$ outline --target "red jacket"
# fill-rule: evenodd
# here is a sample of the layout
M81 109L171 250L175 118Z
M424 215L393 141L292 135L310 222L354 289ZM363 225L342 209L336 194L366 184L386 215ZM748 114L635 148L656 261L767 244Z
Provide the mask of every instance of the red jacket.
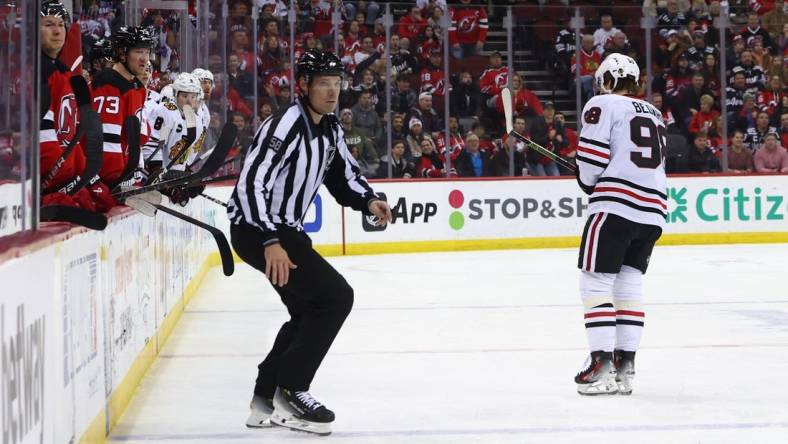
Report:
M443 177L443 170L444 166L438 155L434 151L432 155L421 155L416 161L416 176L426 178L428 177L435 178Z
M429 92L436 96L444 97L445 93L445 89L444 72L442 68L435 68L431 66L427 66L421 71L419 79L420 79L420 92Z
M465 8L450 8L449 11L451 22L449 30L449 36L450 44L460 43L461 44L474 44L478 42L485 42L488 30L488 20L485 8L481 7L469 7Z
M540 102L537 96L529 90L525 88L520 88L514 96L514 111L516 115L525 116L527 113L530 117L534 115L539 116L543 116L543 110ZM496 99L496 108L499 114L503 115L504 111L503 106L503 100L499 94Z
M720 114L720 113L712 109L710 112L706 113L702 111L698 111L692 118L689 125L688 131L693 134L700 132L705 127L705 122L709 122L713 125L716 119Z
M93 106L103 123L104 141L104 158L102 168L99 174L103 182L111 184L117 181L125 167L128 160L128 136L123 128L124 121L129 116L137 116L140 120L142 132L140 139L141 146L147 142L147 123L142 120L142 110L147 94L145 87L135 78L131 81L126 80L121 74L110 68L100 72L93 81L91 85L92 90Z
M580 58L581 74L582 76L589 75L593 76L598 68L602 61L601 55L596 51L592 50L590 54L581 49L581 60ZM576 58L574 54L571 59L572 67L572 73L574 73L576 69Z
M773 116L775 112L779 107L781 103L782 99L785 95L782 91L765 90L765 91L759 93L757 99L756 103L758 108L767 112L771 116Z
M41 74L47 80L48 88L42 91L42 103L49 102L49 108L41 120L40 129L40 156L41 162L40 169L42 178L46 177L52 169L68 144L76 135L78 116L78 108L75 96L70 84L70 79L74 74L62 63L49 58L42 53L42 62ZM77 146L65 160L59 171L52 180L44 193L56 191L68 182L83 172L85 165L85 157L79 141Z
M504 66L499 68L489 68L482 73L479 83L480 89L482 93L490 95L496 95L500 94L501 89L507 85L508 79L508 69Z
M402 38L404 37L409 39L414 44L414 38L421 35L424 31L427 25L427 21L423 19L419 21L414 21L410 15L405 15L400 21L398 32L399 37Z

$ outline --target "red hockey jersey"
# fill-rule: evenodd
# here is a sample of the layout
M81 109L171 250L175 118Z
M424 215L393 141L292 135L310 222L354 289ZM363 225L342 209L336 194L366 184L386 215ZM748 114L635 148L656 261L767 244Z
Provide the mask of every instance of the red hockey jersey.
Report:
M125 167L128 160L128 137L123 128L123 123L127 117L136 115L140 120L142 133L140 139L140 146L147 142L147 125L142 116L142 110L147 94L146 88L135 78L131 81L126 80L121 74L112 69L105 69L95 77L91 85L93 102L93 107L99 115L103 125L104 143L104 157L102 169L99 174L103 182L111 184L117 181Z
M484 71L479 81L479 84L481 92L488 95L496 95L500 94L501 89L507 85L508 79L508 69L504 66L499 68L490 68Z
M520 116L530 117L535 115L540 116L544 113L540 102L537 96L531 91L521 87L514 95L514 113ZM502 116L504 112L503 105L503 101L500 95L496 99L496 109Z
M42 64L41 71L42 77L46 79L49 88L42 90L42 103L49 103L49 107L44 114L40 126L40 138L41 178L46 177L55 165L66 147L76 135L78 120L78 107L75 96L70 84L70 79L73 75L65 65L42 54ZM85 166L85 155L79 143L67 158L56 175L50 182L44 193L56 191L72 179L81 174Z
M431 66L429 66L421 70L419 80L420 78L420 92L429 92L433 95L443 97L445 94L445 89L444 72L442 68L437 69Z
M465 44L474 44L478 42L485 42L488 30L488 20L485 8L481 7L475 8L450 8L449 12L451 20L449 31L450 42L452 45L456 43Z

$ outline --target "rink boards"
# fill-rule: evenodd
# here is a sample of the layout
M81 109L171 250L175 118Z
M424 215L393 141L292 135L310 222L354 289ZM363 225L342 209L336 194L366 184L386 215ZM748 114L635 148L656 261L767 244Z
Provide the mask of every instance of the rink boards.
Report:
M26 443L101 442L123 412L145 371L150 366L206 271L218 262L213 240L203 231L163 214L151 219L125 211L115 215L106 231L96 232L74 229L0 252L0 327L3 357L1 397L3 442ZM559 247L576 246L587 214L587 197L580 192L573 179L524 179L516 180L373 182L374 189L385 194L394 211L394 223L381 229L359 213L339 207L324 188L305 218L305 228L320 251L329 255L451 250ZM788 176L766 175L760 176L673 177L668 182L669 217L662 243L788 242ZM204 199L194 199L186 211L200 219L227 229L229 224L222 208ZM212 196L228 199L232 187L219 186L207 190Z

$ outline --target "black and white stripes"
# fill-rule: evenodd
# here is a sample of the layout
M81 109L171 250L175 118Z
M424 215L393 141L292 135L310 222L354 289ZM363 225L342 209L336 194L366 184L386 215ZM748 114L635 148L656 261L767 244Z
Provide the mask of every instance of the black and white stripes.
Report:
M249 149L236 187L228 206L228 215L233 224L246 223L261 230L265 244L277 242L277 226L284 225L302 230L302 221L320 186L324 182L339 203L361 211L368 211L369 200L377 198L364 178L345 144L341 129L334 115L324 115L319 125L312 123L301 102L297 101L284 110L268 118L259 128Z

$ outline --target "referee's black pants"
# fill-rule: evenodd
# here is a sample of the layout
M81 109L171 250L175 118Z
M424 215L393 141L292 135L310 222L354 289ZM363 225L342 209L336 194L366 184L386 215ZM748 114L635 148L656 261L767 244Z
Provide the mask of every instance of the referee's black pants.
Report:
M279 242L297 268L290 270L288 283L282 287L274 286L292 318L282 325L271 350L263 362L258 365L258 375L255 387L255 394L272 399L277 386L296 391L308 391L316 372L353 305L353 290L342 276L322 257L312 247L311 239L304 233L288 227L278 227ZM231 241L236 253L247 263L265 274L264 248L260 232L256 228L244 224L231 226Z

